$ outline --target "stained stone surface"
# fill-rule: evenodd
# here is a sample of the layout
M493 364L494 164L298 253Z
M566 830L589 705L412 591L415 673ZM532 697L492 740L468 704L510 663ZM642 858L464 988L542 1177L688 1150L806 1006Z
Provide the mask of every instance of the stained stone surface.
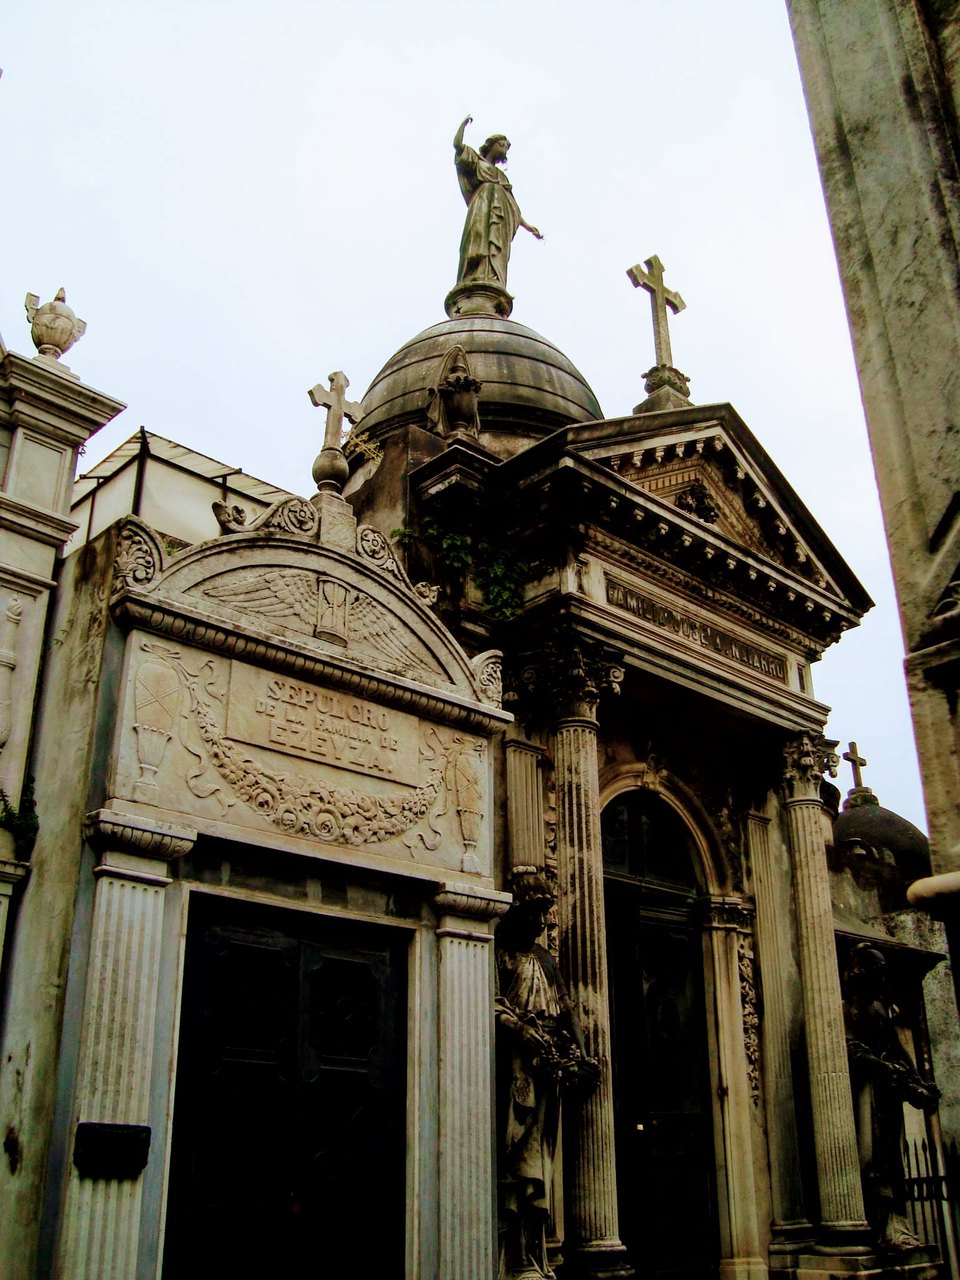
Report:
M491 316L463 316L434 325L407 342L380 370L363 399L363 430L375 439L393 427L415 421L425 425L429 390L435 386L443 363L452 346L459 344L468 356L471 374L483 384L479 396L480 442L502 457L514 453L519 445L562 426L602 418L602 412L595 395L579 371L559 349L535 331L513 321Z

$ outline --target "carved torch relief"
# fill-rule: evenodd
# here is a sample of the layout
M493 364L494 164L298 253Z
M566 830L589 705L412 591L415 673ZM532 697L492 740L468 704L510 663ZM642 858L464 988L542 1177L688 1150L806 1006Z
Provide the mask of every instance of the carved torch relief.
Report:
M136 800L262 829L264 821L284 834L330 844L379 848L388 854L466 872L486 874L489 857L480 839L487 782L484 742L375 702L218 656L142 638L135 645L137 668L132 683L131 731L135 742L138 777L119 778L120 790Z

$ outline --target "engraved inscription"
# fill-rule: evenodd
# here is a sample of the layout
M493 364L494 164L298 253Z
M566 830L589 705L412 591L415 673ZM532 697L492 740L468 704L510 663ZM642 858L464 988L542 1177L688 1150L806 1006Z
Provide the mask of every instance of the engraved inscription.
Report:
M226 736L247 743L269 747L291 756L415 786L420 782L418 723L417 718L361 699L234 663L231 669Z
M784 683L788 682L787 666L785 658L747 643L718 629L709 623L701 621L672 607L656 602L617 580L606 577L607 602L657 627L670 631L684 639Z

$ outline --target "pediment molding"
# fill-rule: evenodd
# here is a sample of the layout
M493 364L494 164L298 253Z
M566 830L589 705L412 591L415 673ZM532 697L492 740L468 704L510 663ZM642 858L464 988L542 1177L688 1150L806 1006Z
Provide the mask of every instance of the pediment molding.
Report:
M463 719L464 709L442 713L441 702L450 698L499 707L498 654L490 650L472 661L431 610L436 590L410 581L382 533L368 525L358 527L354 547L324 545L309 517L296 532L285 519L262 520L253 532L237 532L169 554L144 522L131 517L117 527L111 610L120 625L133 626L281 670L299 671L395 703L413 698L444 719ZM425 687L436 692L413 695L411 689Z
M659 440L625 443L593 459L628 483L678 509L734 543L833 594L841 594L822 561L797 526L780 494L718 423L707 427Z

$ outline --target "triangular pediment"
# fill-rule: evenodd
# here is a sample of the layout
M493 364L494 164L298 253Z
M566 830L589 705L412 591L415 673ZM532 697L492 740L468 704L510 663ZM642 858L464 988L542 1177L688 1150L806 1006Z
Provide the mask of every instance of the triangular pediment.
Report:
M619 480L671 508L708 534L781 569L839 599L869 607L869 598L816 521L747 427L728 406L716 406L722 412L706 418L701 408L692 422L690 409L655 415L657 423L644 416L603 424L607 431L593 430L594 438L571 441L573 450L615 474Z

